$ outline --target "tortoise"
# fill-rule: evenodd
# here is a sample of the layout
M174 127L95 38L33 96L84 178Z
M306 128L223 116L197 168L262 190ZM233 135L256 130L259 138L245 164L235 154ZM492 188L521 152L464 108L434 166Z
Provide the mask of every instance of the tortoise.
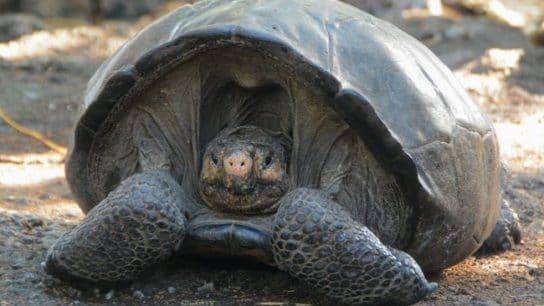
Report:
M47 253L45 270L56 277L109 284L132 280L154 264L182 254L249 257L277 267L340 302L355 304L384 303L413 303L432 292L438 285L427 281L423 273L437 272L466 258L485 244L492 249L506 249L519 240L516 223L501 194L501 165L496 135L488 118L482 113L448 68L422 44L392 25L341 2L329 0L238 0L204 0L174 11L145 28L102 64L89 82L66 167L66 176L75 197L86 216L80 224L59 238Z

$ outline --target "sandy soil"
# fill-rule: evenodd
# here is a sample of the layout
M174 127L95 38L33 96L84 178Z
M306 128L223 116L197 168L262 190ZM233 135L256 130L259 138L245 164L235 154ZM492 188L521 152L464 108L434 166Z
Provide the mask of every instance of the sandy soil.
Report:
M457 75L492 119L498 133L504 159L509 164L511 177L506 196L518 212L524 231L523 243L505 254L483 258L471 258L431 278L439 283L439 290L417 305L544 305L544 69L544 48L532 47L520 30L493 22L483 17L456 15L445 18L423 18L415 14L404 19L397 18L392 21L428 45ZM60 234L74 226L83 216L73 199L64 179L63 156L50 151L39 143L16 132L0 121L0 289L0 305L113 304L251 305L280 305L284 303L329 304L323 297L282 273L266 267L229 260L217 261L183 258L164 264L126 288L76 288L51 278L43 273L41 265L46 250ZM47 30L29 35L12 42L0 44L0 107L25 126L39 131L67 147L86 82L101 62L147 21L132 23L120 22L106 22L97 26L76 22L51 22Z

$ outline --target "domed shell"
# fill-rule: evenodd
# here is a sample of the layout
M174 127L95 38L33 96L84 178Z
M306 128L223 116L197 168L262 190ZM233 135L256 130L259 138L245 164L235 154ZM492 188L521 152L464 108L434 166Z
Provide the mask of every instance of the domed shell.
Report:
M460 261L478 248L491 231L499 215L500 199L498 146L492 126L447 67L422 44L390 24L375 18L351 6L332 0L237 0L205 0L181 8L154 22L129 41L99 68L89 83L84 102L84 111L77 125L75 139L67 165L67 176L73 191L85 211L101 200L91 191L89 156L97 141L116 119L112 114L129 107L132 100L128 98L145 91L154 81L198 54L231 46L249 46L291 69L301 72L305 82L319 86L328 95L331 108L362 137L385 167L394 173L405 187L416 208L415 231L406 250L428 271L436 271Z

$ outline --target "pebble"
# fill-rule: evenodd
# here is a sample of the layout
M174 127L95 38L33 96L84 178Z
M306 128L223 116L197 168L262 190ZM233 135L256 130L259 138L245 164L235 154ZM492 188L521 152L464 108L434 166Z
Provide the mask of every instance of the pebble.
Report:
M145 295L139 290L137 290L133 292L132 296L139 299L144 299L145 297Z
M31 282L32 283L38 283L40 279L38 275L36 273L30 272L25 272L23 275L24 279Z
M34 239L27 237L25 237L21 239L22 243L27 245L34 244L36 241Z
M46 221L42 218L35 216L37 217L32 216L32 217L26 219L22 221L22 225L26 226L31 228L42 227L46 225Z
M197 291L200 292L210 292L214 291L214 283L212 282L205 282L201 287L197 288Z
M45 200L53 198L51 197L53 196L49 193L43 193L41 194L40 194L38 198L42 200Z
M12 269L17 270L23 267L19 264L17 263L13 264L11 266Z
M174 287L168 287L167 289L168 293L173 294L177 291L176 290Z
M3 200L16 204L29 204L34 202L33 200L29 198L12 196L7 196L9 197L4 197Z
M468 290L464 288L460 288L456 290L456 293L459 295L470 295L470 292L466 291Z
M105 295L105 299L107 300L111 300L114 296L114 291L113 289L111 290Z
M491 300L479 300L475 298L474 297L471 301L470 305L473 306L499 306L501 305L496 302Z

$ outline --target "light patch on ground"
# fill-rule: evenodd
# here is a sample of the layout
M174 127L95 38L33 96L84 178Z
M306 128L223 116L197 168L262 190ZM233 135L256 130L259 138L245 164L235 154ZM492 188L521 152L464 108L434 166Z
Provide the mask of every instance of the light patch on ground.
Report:
M524 30L529 31L534 27L537 22L543 18L544 6L544 1L540 0L461 0L460 2L464 5L476 11L485 13L490 18L514 27L524 28Z
M0 214L13 215L18 215L22 214L27 213L40 218L49 219L62 220L66 222L73 223L78 223L84 216L83 212L82 212L77 204L73 202L67 201L63 201L61 202L56 202L49 205L36 205L30 208L24 209L16 208L18 209L11 209L0 206Z
M508 83L509 78L512 74L520 69L519 65L525 53L523 49L516 48L512 49L505 49L491 48L486 51L483 56L466 64L459 69L455 73L462 83L473 95L478 103L492 110L508 106L509 103L518 103L517 114L499 118L495 116L493 120L501 149L501 155L507 162L512 170L520 171L526 173L538 173L544 171L544 156L540 153L544 151L544 112L537 106L544 103L544 96L528 92L524 89Z
M516 48L514 49L505 49L491 48L481 57L464 65L459 69L455 71L456 76L460 79L465 88L473 92L482 97L488 98L494 98L499 100L507 95L506 91L508 87L506 84L507 77L511 75L513 71L519 70L519 63L524 54L524 50Z
M39 153L35 153L29 152L31 153L9 154L0 154L0 163L21 164L38 164L59 163L63 163L66 156L53 152Z
M121 46L126 40L128 36L115 33L116 29L112 27L98 27L85 25L72 28L57 29L52 31L38 31L9 42L0 44L0 59L8 61L16 61L57 54L66 54L78 50L82 50L83 55L99 58L107 57Z
M512 166L516 166L521 167L523 172L527 172L544 171L544 156L540 153L544 151L544 112L540 112L528 117L524 118L520 124L498 122L494 124L499 140L502 156L506 158Z
M4 164L0 164L0 185L3 187L21 187L39 184L56 179L64 178L64 168L62 164L34 165L24 165Z

